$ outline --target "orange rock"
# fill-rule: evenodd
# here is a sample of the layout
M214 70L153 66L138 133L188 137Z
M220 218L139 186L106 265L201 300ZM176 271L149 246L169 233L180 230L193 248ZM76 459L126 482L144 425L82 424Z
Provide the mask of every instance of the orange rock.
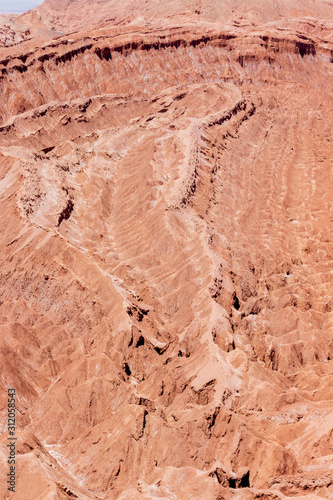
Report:
M332 252L332 64L331 5L325 1L294 3L282 0L275 2L219 2L218 9L210 2L147 2L144 7L139 3L84 0L79 2L46 0L41 6L11 22L17 25L13 44L5 38L10 27L0 31L2 39L0 65L0 184L2 221L0 235L1 417L1 470L8 470L7 388L16 388L17 474L15 500L73 498L115 500L177 499L182 500L332 498ZM10 498L5 481L0 484L0 498Z

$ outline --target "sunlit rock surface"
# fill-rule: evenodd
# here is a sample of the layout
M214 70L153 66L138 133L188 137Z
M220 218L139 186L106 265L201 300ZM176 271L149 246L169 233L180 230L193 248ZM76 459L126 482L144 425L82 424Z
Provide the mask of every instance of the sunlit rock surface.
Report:
M80 499L131 500L195 500L312 499L333 497L333 356L332 71L332 2L255 2L256 8L245 2L186 2L108 2L85 0L78 2L46 0L39 8L21 17L19 23L32 29L29 40L0 49L0 184L1 224L0 239L1 473L7 475L7 388L15 387L17 395L17 488L12 496L3 480L0 484L0 497L22 500Z

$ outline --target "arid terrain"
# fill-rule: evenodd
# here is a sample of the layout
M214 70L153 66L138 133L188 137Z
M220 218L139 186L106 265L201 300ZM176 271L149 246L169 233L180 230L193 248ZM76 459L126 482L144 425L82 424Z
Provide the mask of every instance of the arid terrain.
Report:
M333 0L218 1L124 0L46 0L41 6L21 16L0 19L0 372L0 498L18 500L267 500L333 499ZM16 388L16 493L7 490L8 459L7 388Z

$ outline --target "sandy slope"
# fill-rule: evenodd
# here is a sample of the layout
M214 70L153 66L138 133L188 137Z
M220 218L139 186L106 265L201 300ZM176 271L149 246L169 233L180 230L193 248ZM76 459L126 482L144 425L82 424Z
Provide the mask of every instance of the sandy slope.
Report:
M249 24L250 23L258 24L269 22L293 19L312 18L319 20L333 20L333 0L277 0L219 0L213 2L209 0L181 0L177 1L163 0L124 0L120 2L116 0L45 0L42 5L26 14L21 18L28 24L34 24L51 27L63 31L71 31L105 23L116 24L121 23L142 24L163 22L169 24L195 22L201 20L213 22Z

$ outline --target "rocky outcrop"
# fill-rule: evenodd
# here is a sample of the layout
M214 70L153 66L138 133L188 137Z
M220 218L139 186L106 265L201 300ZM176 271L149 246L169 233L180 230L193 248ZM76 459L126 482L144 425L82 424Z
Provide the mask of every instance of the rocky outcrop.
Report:
M205 35L187 30L178 30L168 35L164 32L142 35L128 32L123 33L106 39L105 35L91 38L62 39L36 51L5 57L0 61L0 89L5 97L1 104L2 119L11 126L10 117L55 101L115 93L123 95L136 94L141 97L150 96L167 86L187 84L190 74L190 83L213 82L218 80L234 82L240 85L249 84L256 79L263 81L279 81L283 76L285 64L289 69L290 78L306 83L307 73L305 67L317 72L328 73L333 52L333 45L328 41L324 43L319 39L294 35L277 36L249 33L244 44L244 38L238 30L232 33L224 32L211 32ZM152 65L156 69L147 77L146 66Z

